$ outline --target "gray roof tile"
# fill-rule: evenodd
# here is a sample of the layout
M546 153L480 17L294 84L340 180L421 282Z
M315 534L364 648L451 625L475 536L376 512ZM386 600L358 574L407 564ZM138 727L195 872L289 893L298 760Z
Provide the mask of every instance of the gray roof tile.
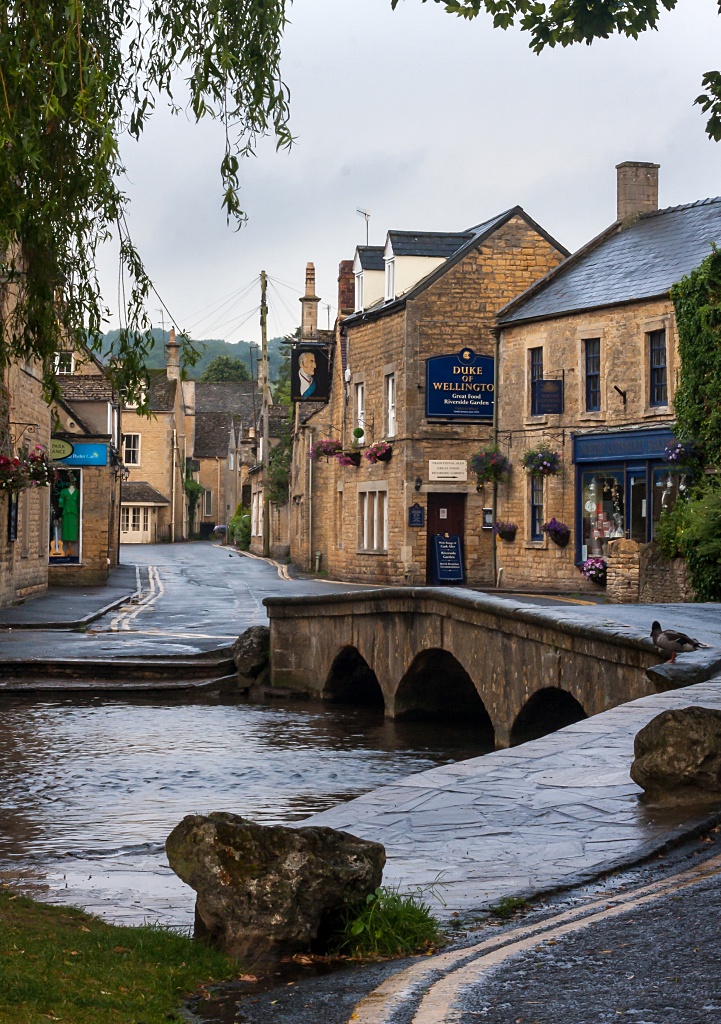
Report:
M712 243L721 241L721 197L642 215L628 226L613 225L499 312L499 323L508 324L665 295L674 284L697 267L710 252Z
M169 499L147 482L137 481L126 481L121 484L121 503L125 504L140 503L170 504Z
M473 235L468 233L421 232L400 231L389 231L388 236L395 256L416 256L442 258L446 259L453 255L464 245L472 239Z
M384 246L358 246L356 250L362 270L375 271L379 270L383 271L385 267L384 254Z

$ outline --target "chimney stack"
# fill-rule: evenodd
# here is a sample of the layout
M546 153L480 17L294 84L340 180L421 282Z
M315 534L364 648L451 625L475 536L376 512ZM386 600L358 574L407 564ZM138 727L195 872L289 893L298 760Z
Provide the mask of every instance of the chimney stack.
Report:
M660 165L655 163L627 161L616 165L617 175L617 220L622 221L627 218L658 210L658 174Z
M166 373L169 380L180 380L180 345L176 341L174 328L171 327L168 340L165 345L166 365Z
M342 260L339 265L338 286L338 315L341 317L352 314L355 310L355 279L353 270L354 264L354 260Z
M306 264L305 294L300 300L302 307L301 340L316 340L318 335L318 306L320 299L315 293L315 271L314 264L310 262Z

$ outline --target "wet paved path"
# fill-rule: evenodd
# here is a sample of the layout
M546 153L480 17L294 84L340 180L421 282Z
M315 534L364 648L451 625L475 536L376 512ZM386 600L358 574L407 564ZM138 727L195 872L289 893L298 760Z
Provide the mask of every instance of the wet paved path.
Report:
M440 917L472 914L507 896L524 896L570 884L642 858L689 828L687 809L650 810L637 801L641 790L629 779L635 733L655 715L666 709L698 705L721 709L721 678L631 702L532 742L412 776L315 816L308 823L329 825L384 844L388 855L384 880L406 886L427 885L441 877L445 906L436 907Z

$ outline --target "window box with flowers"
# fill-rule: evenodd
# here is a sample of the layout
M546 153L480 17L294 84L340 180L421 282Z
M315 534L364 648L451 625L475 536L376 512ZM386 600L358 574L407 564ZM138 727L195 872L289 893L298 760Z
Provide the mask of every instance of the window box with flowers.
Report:
M369 445L363 454L366 460L373 464L380 462L389 462L392 456L392 447L388 441L380 440Z
M502 521L497 521L493 527L493 533L500 537L503 541L514 542L518 528L516 523Z
M310 448L308 454L309 459L313 460L317 460L322 457L328 458L337 456L342 450L342 445L340 440L326 439L328 440L317 440Z
M586 579L603 587L606 587L607 573L607 563L604 558L592 556L588 558L578 567L580 572Z
M529 450L523 455L522 464L530 476L542 477L555 475L560 471L561 465L561 457L560 453L554 451L544 444L538 448Z
M507 478L511 471L511 463L500 451L496 446L478 450L469 460L470 471L476 474L478 486L480 486L487 482L504 482Z
M569 526L553 517L541 527L543 531L557 546L562 548L566 547L569 541L571 532Z

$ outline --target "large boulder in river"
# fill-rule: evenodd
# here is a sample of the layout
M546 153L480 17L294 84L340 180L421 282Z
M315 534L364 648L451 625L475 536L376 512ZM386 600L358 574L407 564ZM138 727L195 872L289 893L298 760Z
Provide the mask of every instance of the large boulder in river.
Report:
M721 711L700 707L689 707L663 712L653 719L636 735L634 743L635 759L631 768L631 778L645 790L644 800L655 803L693 803L713 801L721 802Z
M241 676L255 680L269 664L270 654L270 631L268 627L263 625L256 625L249 628L240 635L233 645L233 655L237 671Z
M380 883L385 862L384 846L326 827L302 827L264 826L230 813L218 812L205 816L187 815L168 837L166 847L169 863L178 876L196 891L195 934L235 958L254 961L306 949L314 938L333 926L345 910L361 903Z

